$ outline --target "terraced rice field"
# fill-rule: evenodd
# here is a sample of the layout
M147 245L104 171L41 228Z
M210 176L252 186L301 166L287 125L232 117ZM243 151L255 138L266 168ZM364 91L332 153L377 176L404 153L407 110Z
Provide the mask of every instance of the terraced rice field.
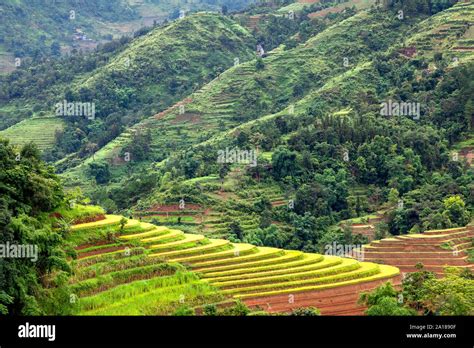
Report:
M351 220L343 221L338 225L342 227L347 226L350 228L353 235L362 235L367 237L368 241L372 241L375 237L376 225L384 220L383 214L379 213L375 213L377 214L368 215L364 217L352 219Z
M54 144L55 138L55 132L63 128L63 122L60 118L52 117L41 117L36 118L31 118L18 123L0 132L0 136L4 137L10 140L13 145L23 145L30 142L34 143L42 150L49 148Z
M445 230L437 230L427 231L422 234L413 234L393 237L371 242L369 245L364 246L362 251L365 261L375 262L398 267L403 273L416 271L415 264L422 263L426 270L434 272L439 276L442 276L444 267L450 266L464 267L474 271L474 264L469 262L468 251L473 248L474 226L468 226L466 227L449 229Z
M145 314L150 312L143 302L161 291L169 302L155 305L160 309L152 313L164 313L165 309L177 304L183 292L190 293L198 288L207 295L190 297L190 304L196 306L206 303L219 303L239 298L252 308L260 308L269 312L288 312L295 308L314 305L327 315L351 315L363 314L364 308L357 304L358 293L372 289L389 280L397 286L400 282L400 272L396 267L368 262L360 262L353 259L265 247L259 247L244 243L232 243L224 239L210 239L202 235L184 233L180 231L133 220L129 221L115 238L77 247L78 259L75 263L76 271L72 286L78 296L81 314ZM96 234L98 230L111 229L117 232L121 216L107 215L105 220L73 226L70 234L90 232ZM121 291L136 294L130 298L125 298ZM106 302L104 298L114 298L113 302ZM138 313L137 306L144 311ZM163 285L169 283L170 289Z

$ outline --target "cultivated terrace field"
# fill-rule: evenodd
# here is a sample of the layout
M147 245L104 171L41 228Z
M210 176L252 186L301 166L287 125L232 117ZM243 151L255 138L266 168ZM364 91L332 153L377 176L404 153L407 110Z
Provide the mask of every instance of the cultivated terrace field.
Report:
M396 267L374 264L336 256L291 251L242 243L232 243L227 240L206 238L202 235L187 234L182 231L132 220L121 223L122 216L106 215L104 220L73 225L69 233L70 239L76 243L77 260L73 262L76 271L70 282L71 296L77 296L79 314L91 315L156 314L170 314L181 306L197 307L206 303L226 307L232 299L240 299L250 307L272 312L287 312L300 307L318 306L322 314L337 315L363 314L364 307L357 304L359 292L373 289L387 280L400 285L400 272ZM114 233L112 239L99 239L109 233Z

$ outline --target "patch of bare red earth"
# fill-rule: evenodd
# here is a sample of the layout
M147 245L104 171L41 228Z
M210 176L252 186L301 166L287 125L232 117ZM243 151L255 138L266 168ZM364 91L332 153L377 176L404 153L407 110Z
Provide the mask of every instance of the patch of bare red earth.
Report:
M463 157L469 165L472 165L474 161L474 147L467 147L460 150L459 155L462 159Z
M267 296L245 299L244 303L251 308L259 308L270 313L288 313L297 308L306 307L315 307L319 309L322 315L337 316L364 315L366 307L358 304L358 300L361 293L368 292L389 281L398 289L401 283L401 276L399 275L388 279L383 279L351 285L342 286L318 291L296 292L293 294L292 301L289 301L289 294Z
M109 253L121 250L124 250L126 246L124 245L122 246L117 246L113 247L105 248L100 249L87 252L80 253L77 255L77 259L80 259L85 258L91 256L99 255L105 253ZM98 244L96 245L91 245L94 246L99 246L102 244Z
M202 211L203 209L200 205L196 204L189 203L184 205L184 208L181 208L180 205L156 205L147 210L147 212L165 213L168 212L177 212L185 210L187 211L191 210L196 211Z
M96 215L87 217L81 218L74 220L73 225L85 223L95 222L103 220L106 218L104 214L100 214Z
M363 224L361 223L359 224L352 224L351 226L352 234L354 235L358 235L356 234L362 235L368 238L369 241L373 240L375 236L375 226L367 224Z
M277 200L279 201L275 201L271 202L272 207L276 207L283 206L287 204L287 201L281 200Z
M375 239L375 237L376 225L381 222L385 220L384 216L382 215L378 215L377 217L369 219L367 223L354 223L350 225L351 231L353 235L357 235L358 234L367 237L368 241L371 241Z
M474 264L469 261L469 257L466 250L472 246L472 238L474 238L474 226L469 226L461 230L457 229L451 230L427 231L423 234L429 237L421 238L410 238L410 234L403 237L399 236L390 239L386 239L371 243L369 248L364 248L364 261L373 262L394 266L399 268L402 273L417 272L416 264L422 263L425 270L434 272L439 277L443 277L445 266L453 266L467 268L474 271ZM451 249L446 249L441 246L448 242L452 242Z
M332 7L334 8L329 8L325 9L315 12L309 14L308 17L311 19L319 17L324 17L329 14L332 13L338 13L344 10L344 8L342 7Z
M171 106L165 110L153 116L155 119L160 120L162 119L170 113L181 106L184 106L192 102L192 100L191 98L187 98Z

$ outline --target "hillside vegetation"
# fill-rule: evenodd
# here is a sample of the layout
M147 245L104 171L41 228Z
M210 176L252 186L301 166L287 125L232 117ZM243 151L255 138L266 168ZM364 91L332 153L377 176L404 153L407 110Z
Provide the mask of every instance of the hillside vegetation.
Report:
M85 0L81 1L69 0L54 1L32 0L2 0L0 4L0 12L2 19L0 26L0 30L3 34L0 40L0 45L9 55L1 55L0 60L0 74L15 68L15 58L21 58L21 64L28 64L49 57L57 57L73 50L83 50L90 51L98 44L109 41L122 35L131 36L146 26L150 27L164 21L177 19L181 12L188 13L203 10L221 11L224 5L227 11L239 10L252 3L252 0L240 0L236 1L222 0L204 0L197 2L190 2L183 0L168 1L154 0Z
M83 116L63 117L66 128L52 139L56 145L49 153L48 157L54 159L63 158L70 153L76 153L74 158L78 160L87 155L94 147L86 148L86 144L94 144L100 148L123 131L123 126L129 126L146 116L164 109L183 98L221 71L232 65L236 58L243 60L250 59L254 46L254 42L248 31L226 17L205 13L187 17L155 29L131 42L124 40L124 44L111 45L105 46L93 56L87 57L77 56L67 63L57 62L54 66L42 64L39 72L32 68L18 71L6 78L6 93L9 97L9 104L3 107L6 117L1 120L6 127L19 119L29 117L54 116L56 111L55 103L66 101L70 103L94 103L95 107L94 121ZM24 108L26 104L30 110L17 115L18 107Z

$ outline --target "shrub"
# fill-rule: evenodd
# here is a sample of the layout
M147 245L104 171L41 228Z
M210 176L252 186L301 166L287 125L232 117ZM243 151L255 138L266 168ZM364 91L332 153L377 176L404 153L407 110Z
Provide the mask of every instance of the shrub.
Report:
M250 313L250 309L243 303L239 300L237 300L234 306L227 308L222 311L222 315L229 316L246 316Z
M124 228L127 223L128 220L124 217L122 217L119 224L120 224L120 233L123 233L124 232Z
M317 308L313 307L309 307L305 308L303 307L301 308L297 308L292 311L290 315L291 316L320 316L321 314L319 310Z
M175 311L173 315L176 316L194 316L195 314L194 310L191 308L187 306L181 306Z
M217 314L217 308L215 304L208 304L206 305L205 305L203 310L203 314L207 316L216 316Z

